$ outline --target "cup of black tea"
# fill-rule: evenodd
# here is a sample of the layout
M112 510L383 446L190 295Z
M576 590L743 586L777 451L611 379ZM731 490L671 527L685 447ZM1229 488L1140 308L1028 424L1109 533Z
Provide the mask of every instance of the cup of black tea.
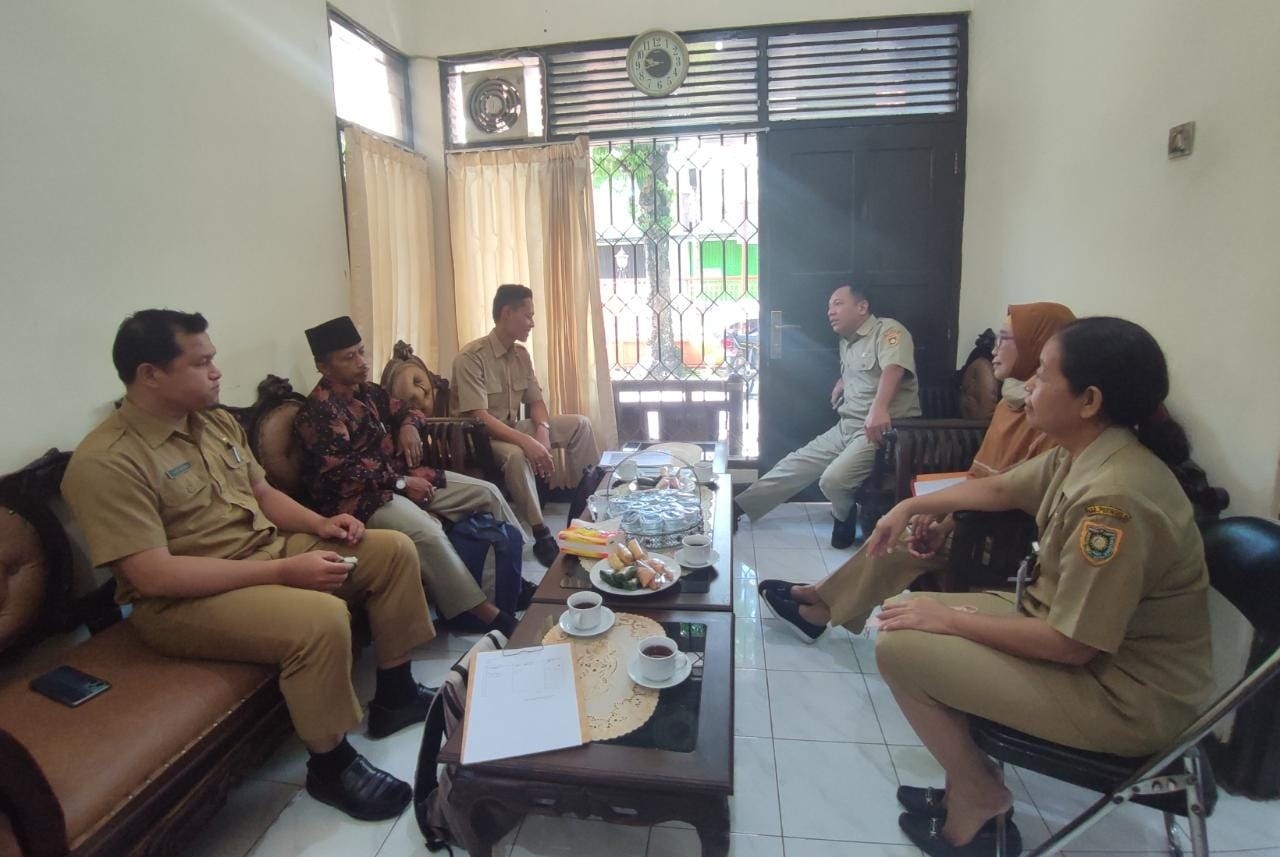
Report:
M650 636L641 640L638 649L638 671L643 678L653 682L664 682L672 678L678 669L683 670L687 661L687 655L679 651L676 642L665 636Z
M573 628L583 630L596 627L600 623L602 598L597 592L583 591L571 595L567 600L569 623Z

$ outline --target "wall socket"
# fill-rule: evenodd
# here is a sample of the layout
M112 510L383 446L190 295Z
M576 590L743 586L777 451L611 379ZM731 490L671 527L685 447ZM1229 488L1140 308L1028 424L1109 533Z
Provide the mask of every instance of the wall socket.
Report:
M1167 145L1168 158L1173 159L1191 156L1194 145L1196 123L1192 121L1174 126L1169 129Z

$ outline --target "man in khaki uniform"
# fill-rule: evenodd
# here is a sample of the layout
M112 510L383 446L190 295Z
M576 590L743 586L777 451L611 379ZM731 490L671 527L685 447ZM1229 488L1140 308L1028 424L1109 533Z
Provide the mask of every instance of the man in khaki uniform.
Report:
M434 636L419 578L417 554L407 536L389 531L368 531L350 514L323 518L268 485L239 425L227 411L217 409L220 376L203 316L166 310L144 310L123 321L113 345L113 362L128 391L122 406L86 436L70 461L61 489L87 539L92 562L115 571L118 601L133 604L129 620L145 642L163 653L179 657L226 659L279 665L281 689L297 732L310 751L306 789L314 797L362 820L397 817L412 797L409 785L374 767L351 747L343 735L362 720L362 710L351 684L352 652L347 601L364 605L370 616L379 671L368 722L369 737L383 737L424 718L432 694L413 680L408 653Z
M563 447L569 474L579 478L585 468L597 463L600 455L589 419L578 414L550 416L528 352L523 345L534 326L533 292L523 285L500 285L493 301L494 328L489 334L464 346L454 361L451 382L451 412L481 420L489 430L495 455L517 514L530 525L535 539L534 554L548 567L558 554L558 546L543 519L534 475L548 477L554 470L550 449ZM521 406L528 406L529 419L520 419Z
M839 415L839 423L801 448L785 457L736 499L737 510L756 521L817 479L822 493L831 501L834 519L831 542L835 548L847 548L854 540L856 525L854 492L871 472L875 458L875 449L893 419L920 415L912 336L898 321L873 316L867 295L854 287L841 284L829 298L828 320L840 339L841 376L832 392L832 405Z

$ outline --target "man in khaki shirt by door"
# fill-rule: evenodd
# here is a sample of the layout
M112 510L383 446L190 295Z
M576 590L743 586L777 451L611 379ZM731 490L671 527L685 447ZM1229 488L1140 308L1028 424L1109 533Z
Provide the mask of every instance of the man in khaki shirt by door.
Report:
M453 363L451 386L451 412L483 421L491 435L493 450L517 515L531 526L535 541L534 552L539 561L548 567L558 554L557 543L544 522L534 475L548 477L554 471L551 448L564 448L568 473L579 478L585 468L598 463L599 453L590 421L580 414L550 416L527 349L523 346L534 326L533 292L524 285L500 285L493 300L494 329L487 335L464 346ZM528 406L529 419L521 419L521 406Z
M822 493L830 500L834 519L830 545L840 550L854 543L856 523L854 492L873 469L876 448L894 419L920 415L913 340L901 322L873 315L867 294L852 285L841 285L830 295L827 317L832 329L839 337L841 375L832 392L831 403L839 418L838 424L782 459L735 500L735 514L744 513L754 522L817 479Z

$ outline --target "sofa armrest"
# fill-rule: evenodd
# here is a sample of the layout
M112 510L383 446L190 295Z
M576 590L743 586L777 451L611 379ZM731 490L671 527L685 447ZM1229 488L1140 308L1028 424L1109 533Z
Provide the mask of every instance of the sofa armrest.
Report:
M486 480L502 485L502 477L496 466L491 439L483 423L476 419L457 417L434 417L428 419L421 433L423 440L423 465L437 469L464 472L471 470L480 472Z
M892 431L894 447L893 456L895 497L897 502L910 497L912 481L921 474L968 471L985 435L988 423L983 421L958 419L907 418L894 421Z
M8 817L14 834L24 855L28 857L42 857L66 854L69 848L65 818L61 805L45 775L26 747L7 731L0 729L0 771L5 772L0 779L0 812Z
M961 511L954 514L955 526L950 546L949 575L946 585L949 590L964 591L975 588L1011 589L1019 565L1030 552L1037 533L1036 520L1020 510L998 512Z

